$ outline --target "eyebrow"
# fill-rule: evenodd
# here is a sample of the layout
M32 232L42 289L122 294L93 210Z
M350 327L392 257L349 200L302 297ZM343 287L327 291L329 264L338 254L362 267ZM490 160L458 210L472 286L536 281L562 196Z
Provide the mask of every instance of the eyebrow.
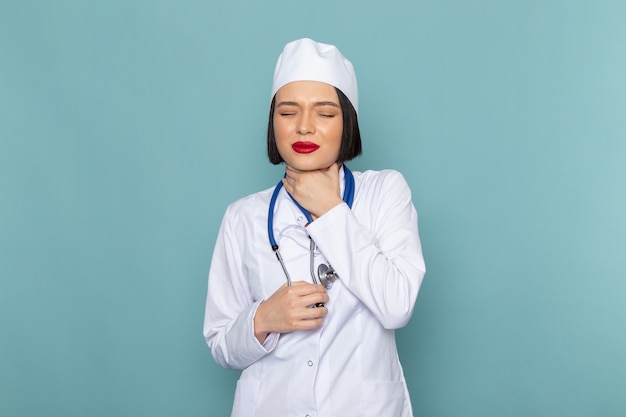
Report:
M336 103L331 101L321 101L319 102L314 103L314 107L321 106L331 106L335 107L340 108L339 104ZM288 101L283 101L276 104L276 108L280 107L281 106L298 106L300 105L296 102Z

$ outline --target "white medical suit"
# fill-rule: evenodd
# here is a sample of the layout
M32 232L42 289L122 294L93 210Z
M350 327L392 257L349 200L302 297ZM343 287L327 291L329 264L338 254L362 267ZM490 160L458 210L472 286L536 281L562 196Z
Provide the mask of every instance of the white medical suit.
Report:
M412 417L411 404L396 347L394 330L409 322L425 271L425 267L418 233L417 214L412 202L410 189L402 175L394 170L354 172L355 192L352 210L343 202L307 226L303 215L283 188L277 198L273 228L280 251L293 281L311 281L309 236L316 244L314 271L320 263L331 264L340 277L329 290L328 312L321 327L311 330L269 335L262 345L254 336L254 317L257 307L287 281L269 242L267 228L268 208L273 188L242 198L230 205L225 213L214 250L209 276L204 329L204 335L216 361L223 367L243 371L237 384L232 416L237 417L366 417ZM340 180L343 193L344 175L340 169Z

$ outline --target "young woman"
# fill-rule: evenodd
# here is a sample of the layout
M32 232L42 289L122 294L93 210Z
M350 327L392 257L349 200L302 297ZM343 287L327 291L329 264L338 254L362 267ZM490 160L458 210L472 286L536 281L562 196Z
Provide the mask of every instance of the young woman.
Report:
M210 268L204 328L204 335L215 359L222 367L243 370L237 385L232 416L327 416L334 417L367 416L412 416L411 405L397 351L394 330L409 322L425 271L415 211L408 186L402 175L393 170L352 172L343 164L361 153L361 142L357 119L358 91L353 66L334 46L301 39L287 44L278 60L274 76L268 131L268 156L273 164L285 163L285 175L276 186L234 202L227 208L218 236Z

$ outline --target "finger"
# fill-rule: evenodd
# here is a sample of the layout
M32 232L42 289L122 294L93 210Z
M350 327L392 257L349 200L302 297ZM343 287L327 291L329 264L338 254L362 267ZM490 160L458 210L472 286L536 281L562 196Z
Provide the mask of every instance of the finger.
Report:
M304 286L315 287L319 287L315 289L322 291L325 291L325 287L319 284L313 284L310 282L302 280L298 280L300 281L293 281L292 284L293 287Z
M319 306L321 307L310 308L312 307L306 308L306 309L302 314L302 319L306 321L318 319L320 319L324 317L328 314L328 309L324 306Z
M302 302L306 307L319 305L324 304L325 304L329 301L329 297L325 294L313 294L315 295L310 295L302 297L300 299Z
M324 306L316 307L312 307L316 304L308 304L308 305L292 310L290 314L290 320L293 326L297 326L299 321L306 320L310 320L315 319L322 318L328 314L328 309Z
M327 289L323 285L317 284L312 284L308 282L304 281L297 281L292 283L292 286L288 289L291 294L295 295L300 297L315 294L327 294Z
M291 180L288 178L283 178L282 181L284 187L290 194L293 193L294 187L293 189L292 182L295 180Z
M292 287L305 286L310 285L314 285L306 281L300 280L301 281L296 281L292 282Z
M289 173L297 174L301 172L303 172L294 168L288 165L286 167L286 172L289 176Z
M314 329L320 327L323 323L323 318L315 318L311 319L301 320L294 325L294 329L292 330L309 330ZM310 309L313 310L315 309Z

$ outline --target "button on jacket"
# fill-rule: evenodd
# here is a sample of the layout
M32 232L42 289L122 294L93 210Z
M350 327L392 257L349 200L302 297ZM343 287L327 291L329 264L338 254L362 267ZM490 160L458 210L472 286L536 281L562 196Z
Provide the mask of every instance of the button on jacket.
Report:
M311 281L309 269L309 237L316 243L315 272L320 262L332 265L339 277L329 291L328 313L321 327L311 330L269 335L262 345L254 336L254 315L259 304L287 281L268 240L267 226L268 208L273 188L243 198L230 205L225 213L214 250L209 276L204 328L204 335L216 361L225 368L242 370L236 389L232 417L316 416L321 417L412 416L411 404L396 347L394 330L405 325L410 319L425 270L418 233L417 214L412 202L410 189L401 174L393 170L354 172L355 196L352 211L345 203L338 205L305 228L302 215L285 190L281 190L276 203L273 229L288 271L294 281ZM340 180L343 189L343 169Z

